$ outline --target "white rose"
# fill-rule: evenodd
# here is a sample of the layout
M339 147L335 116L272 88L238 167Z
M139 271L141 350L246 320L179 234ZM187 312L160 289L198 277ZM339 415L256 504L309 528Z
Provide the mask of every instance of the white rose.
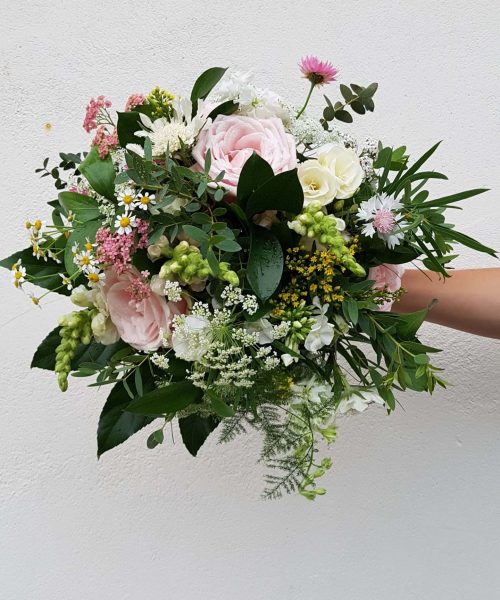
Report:
M120 337L116 328L109 317L100 312L92 319L91 325L92 331L97 342L106 345L112 344L118 341Z
M316 159L312 159L301 163L298 167L298 177L304 192L304 204L306 206L312 202L316 202L324 206L332 202L336 196L338 189L338 185L337 180L333 173Z
M336 199L346 199L350 198L355 194L362 182L364 177L364 172L361 166L359 158L354 150L343 146L328 145L323 147L318 153L318 162L333 174L337 182Z

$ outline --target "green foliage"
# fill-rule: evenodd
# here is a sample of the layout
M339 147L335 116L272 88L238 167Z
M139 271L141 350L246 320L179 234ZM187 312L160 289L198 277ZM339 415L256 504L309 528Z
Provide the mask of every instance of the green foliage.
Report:
M251 232L250 252L247 266L246 275L249 284L252 289L259 298L264 301L268 299L276 290L280 283L283 271L284 257L282 248L277 238L269 231L263 227L253 226Z
M246 202L259 187L274 177L274 173L272 168L269 163L262 158L254 151L251 156L245 163L241 171L238 182L237 193L237 200L239 205L244 207Z
M203 72L196 80L191 93L191 101L193 105L192 114L195 115L197 111L198 103L199 99L205 99L211 91L223 76L227 69L228 68L213 67Z
M140 112L134 110L126 112L118 112L117 129L118 138L120 146L125 149L128 144L138 144L142 146L144 143L144 138L135 136L135 133L141 130Z
M269 210L278 210L287 212L296 215L300 213L302 209L304 200L304 196L302 188L297 176L297 169L282 172L269 179L261 185L249 196L245 209L248 216L249 216Z
M207 417L203 417L196 413L179 419L179 426L183 442L186 448L192 456L196 456L199 450L210 434L215 429L219 423L218 419L211 416Z
M348 86L344 84L340 84L340 89L344 102L338 101L333 104L329 98L325 95L324 97L326 101L327 105L323 112L323 116L322 123L326 130L328 127L328 123L335 119L347 123L353 122L352 114L346 108L352 109L356 113L364 115L366 111L373 112L374 108L373 97L378 87L378 83L373 83L365 87L354 84Z
M165 415L172 415L181 410L187 408L190 404L201 401L202 395L202 389L195 387L190 381L184 381L180 382L175 382L165 386L160 387L142 396L140 395L127 406L127 411L139 414L154 416Z
M70 211L74 214L76 221L81 223L92 220L99 219L101 216L97 202L95 199L85 195L73 192L60 192L58 198L65 215Z
M93 146L85 159L79 166L79 170L96 192L111 200L114 200L114 183L116 175L111 157L108 153L104 159L99 158L97 147Z

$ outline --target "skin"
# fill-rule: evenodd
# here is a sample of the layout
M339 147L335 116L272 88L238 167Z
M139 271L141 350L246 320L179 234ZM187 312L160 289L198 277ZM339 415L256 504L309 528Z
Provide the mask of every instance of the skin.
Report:
M429 305L433 299L439 300L429 312L426 320L448 327L491 338L500 339L500 268L486 268L458 270L450 272L451 276L443 281L436 273L414 269L408 270L403 274L402 285L406 292L399 302L394 303L393 311L403 313L416 311Z

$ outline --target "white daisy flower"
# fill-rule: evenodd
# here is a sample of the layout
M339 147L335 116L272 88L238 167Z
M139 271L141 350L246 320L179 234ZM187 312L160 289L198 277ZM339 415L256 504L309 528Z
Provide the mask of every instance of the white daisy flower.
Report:
M47 261L47 257L44 250L40 247L38 243L34 242L33 242L32 246L33 254L37 259L43 258L46 262Z
M138 194L137 201L137 208L144 210L148 210L152 205L156 204L155 195L148 192L143 192L145 193Z
M69 277L62 273L60 273L59 276L61 277L63 285L65 285L68 290L72 290L73 289L73 285L71 280Z
M115 227L120 235L127 234L131 233L133 228L137 227L136 221L136 217L132 215L126 211L126 212L116 218Z
M135 190L129 187L127 187L118 194L118 199L119 203L123 205L126 209L130 209L136 206L136 202L137 198Z
M100 270L98 266L91 266L86 270L85 274L89 283L90 287L95 287L99 285L105 278L105 273Z
M12 267L11 271L12 281L15 287L18 288L22 287L22 284L26 281L25 276L26 278L26 268L22 266L21 261L22 260L18 260Z
M90 252L98 245L95 243L90 242L89 238L87 236L86 241L86 242L84 246L86 251Z
M76 265L80 267L84 271L88 271L92 267L96 265L97 261L96 257L90 252L90 251L86 250L78 253L74 256L74 261Z
M368 200L361 203L356 216L366 222L362 229L362 234L368 237L372 237L376 233L387 245L391 249L398 245L404 237L404 233L399 224L403 218L398 217L398 211L404 206L396 199L383 194L374 196Z

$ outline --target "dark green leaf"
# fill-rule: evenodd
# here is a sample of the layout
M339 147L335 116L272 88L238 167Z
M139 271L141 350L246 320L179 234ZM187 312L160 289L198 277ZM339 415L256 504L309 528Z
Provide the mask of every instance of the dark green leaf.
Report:
M213 430L218 426L219 420L213 417L203 418L197 414L195 414L179 419L179 426L182 438L185 446L192 456L196 456L200 448Z
M209 241L209 235L201 229L197 227L190 225L184 225L183 227L184 231L188 236L197 241L201 243Z
M261 186L267 181L273 178L274 174L273 170L269 163L254 152L245 163L241 171L238 182L237 195L238 204L244 206L249 197Z
M353 122L353 118L351 114L345 110L341 109L343 110L339 110L335 111L335 118L340 121L343 122L347 123L351 123Z
M154 420L152 416L145 416L125 411L130 401L129 395L121 382L114 386L104 406L100 417L97 434L98 448L98 456L124 442L132 435ZM146 389L150 389L154 384L151 377L146 380L147 384ZM134 389L131 394L134 395L135 391Z
M127 144L135 143L142 146L144 143L144 138L135 136L135 132L139 131L143 128L141 126L140 113L136 111L131 111L127 112L118 112L117 130L119 143L122 148L126 148Z
M102 160L99 156L97 147L93 146L85 159L79 166L79 170L88 181L93 189L100 194L111 200L114 200L114 183L116 175L111 157L109 154Z
M134 413L153 416L153 415L174 414L178 411L183 409L193 403L201 400L203 393L201 389L196 387L189 381L181 381L172 383L166 386L156 389L141 397L134 400L128 405L126 410Z
M227 69L218 67L213 67L203 72L197 79L193 87L190 98L193 105L192 110L192 114L195 115L197 111L198 104L198 100L205 99L222 77Z
M304 196L302 187L297 176L297 169L293 169L276 175L267 181L252 194L248 200L246 207L246 211L249 216L268 210L280 210L296 215L300 213L302 209L304 200Z
M61 205L65 211L65 215L71 210L74 214L77 221L83 222L100 218L101 216L97 202L94 198L82 194L71 192L61 192L58 196Z
M220 105L213 109L209 115L209 117L213 120L219 115L230 115L237 111L239 107L238 103L232 100L228 100Z
M461 192L451 195L443 197L420 204L419 208L428 208L443 207L448 205L480 194L489 191L488 189L484 188L477 189L473 189Z
M208 390L206 393L210 400L211 406L215 413L222 418L234 416L235 413L233 409L229 406L212 390Z
M149 449L153 449L157 446L163 443L164 439L164 433L162 428L151 433L147 440L147 446Z
M27 268L27 273L38 278L32 283L46 289L55 290L61 286L62 282L61 278L59 274L62 270L62 265L47 257L47 260L34 258L32 248L30 247L15 253L8 257L0 261L0 266L10 270L15 262L16 263L20 258L23 266ZM62 286L57 292L64 295L69 295L71 292L67 290L66 286Z
M277 238L268 230L258 226L252 227L250 253L246 273L247 279L252 289L261 300L267 300L274 292L277 288L280 282L283 270L284 258L282 248Z

